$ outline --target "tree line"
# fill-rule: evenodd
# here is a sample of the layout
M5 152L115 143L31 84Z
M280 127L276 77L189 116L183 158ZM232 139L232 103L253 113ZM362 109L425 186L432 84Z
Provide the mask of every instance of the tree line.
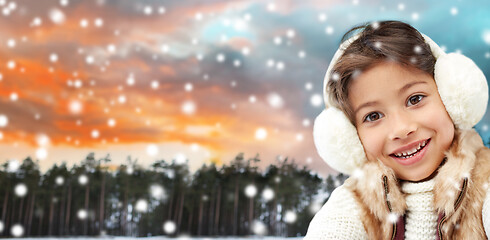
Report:
M148 168L144 168L137 164L137 160L128 156L126 163L116 166L110 164L110 155L97 159L94 153L90 153L80 164L75 164L69 169L65 163L53 166L43 174L40 170L37 162L28 157L16 166L10 161L6 162L0 172L0 218L0 236L92 236L107 235L136 237L162 235L177 236L183 234L195 236L234 236L255 235L300 236L305 234L309 223L317 210L327 200L330 193L345 180L346 176L341 174L323 179L305 166L300 167L293 159L277 159L275 163L261 169L257 166L260 161L259 155L246 160L242 152L231 161L219 167L214 164L203 165L192 174L187 163L161 160L156 161Z

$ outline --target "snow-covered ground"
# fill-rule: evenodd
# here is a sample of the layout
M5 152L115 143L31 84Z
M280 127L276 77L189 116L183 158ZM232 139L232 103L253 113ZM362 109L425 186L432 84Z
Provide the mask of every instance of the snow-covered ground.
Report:
M157 236L155 237L138 238L130 237L75 237L69 238L75 240L101 240L101 239L120 240L171 240L169 239L176 240L210 240L215 239L236 240L299 240L304 238L302 237L293 237L289 238L277 237L261 237L259 236L241 237L186 237L172 238L161 236ZM22 240L53 240L68 239L66 238L55 238L51 237L49 238L43 237L45 238L22 238ZM19 239L17 238L4 238L7 239Z

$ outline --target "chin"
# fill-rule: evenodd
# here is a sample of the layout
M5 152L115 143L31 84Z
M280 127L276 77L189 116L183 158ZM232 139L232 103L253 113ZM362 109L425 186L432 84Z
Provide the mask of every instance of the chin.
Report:
M416 182L421 181L425 181L430 179L434 177L435 173L435 171L433 172L425 173L421 173L416 175L406 176L402 176L398 178L404 180L409 181Z

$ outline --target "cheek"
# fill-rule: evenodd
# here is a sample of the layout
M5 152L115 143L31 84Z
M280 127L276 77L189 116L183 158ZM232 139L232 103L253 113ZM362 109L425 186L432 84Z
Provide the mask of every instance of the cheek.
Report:
M376 160L376 159L381 157L383 144L383 138L382 138L380 133L372 130L358 130L358 134L359 136L368 160Z
M426 112L426 117L424 118L425 124L429 126L436 131L441 138L441 144L445 147L449 147L453 140L454 136L454 124L446 111L444 106L441 102L436 108Z

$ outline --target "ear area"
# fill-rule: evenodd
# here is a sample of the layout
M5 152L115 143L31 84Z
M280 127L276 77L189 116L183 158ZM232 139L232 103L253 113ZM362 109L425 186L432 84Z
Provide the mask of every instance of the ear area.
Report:
M321 112L316 118L314 123L313 130L314 143L320 156L328 165L337 171L351 175L355 169L360 168L366 161L365 153L356 129L342 111L334 107L329 107Z
M488 97L488 85L484 74L472 60L460 54L454 53L440 55L437 59L434 69L434 77L441 99L444 104L447 111L457 128L462 129L470 129L480 121L484 115L487 107Z

